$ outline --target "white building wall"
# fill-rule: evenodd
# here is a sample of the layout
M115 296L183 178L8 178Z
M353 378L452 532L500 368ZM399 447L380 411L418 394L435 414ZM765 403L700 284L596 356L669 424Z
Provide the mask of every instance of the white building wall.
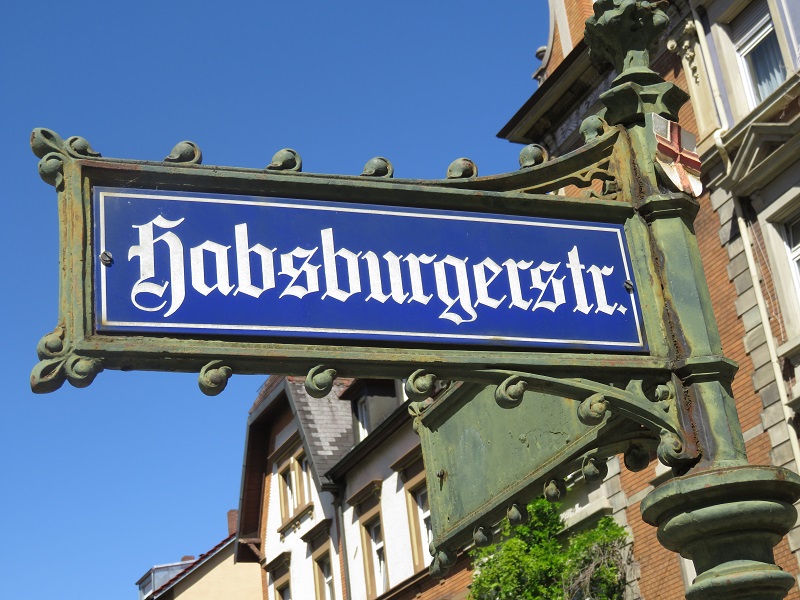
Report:
M268 564L280 554L287 551L291 552L290 569L290 582L292 598L303 600L315 598L315 576L314 563L309 545L301 538L314 526L325 519L331 519L329 539L338 539L332 493L318 491L312 477L311 493L312 511L298 519L295 524L283 531L283 535L278 531L283 523L280 505L280 491L278 479L278 465L272 465L271 480L265 536L265 564ZM336 599L343 598L343 585L339 563L338 548L332 543L328 543L332 570L334 578ZM286 441L297 429L297 425L294 421L276 436L276 448ZM269 577L269 598L275 598L275 588L273 580Z
M407 427L403 427L395 433L374 452L347 475L347 495L351 495L375 480L381 480L380 508L385 551L390 586L394 586L414 575L411 534L404 485L399 475L390 468L392 464L419 445L419 437L413 432L410 422ZM355 508L344 504L344 531L347 549L352 600L363 600L367 599L360 520Z

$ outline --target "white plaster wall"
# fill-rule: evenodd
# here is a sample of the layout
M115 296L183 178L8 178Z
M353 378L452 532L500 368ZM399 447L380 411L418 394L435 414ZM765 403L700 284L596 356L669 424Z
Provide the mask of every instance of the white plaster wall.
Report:
M371 481L378 479L383 480L389 477L394 472L390 469L390 465L420 444L419 437L414 433L409 419L408 424L402 427L368 457L361 461L347 476L347 496L360 489Z
M355 509L348 506L344 512L343 527L343 532L345 537L347 556L347 566L349 574L352 600L366 600L367 596L366 591L365 576L360 533L360 524ZM391 564L389 571L391 577Z
M380 506L387 566L390 586L394 586L414 575L410 527L404 485L398 474L391 470L390 465L419 445L419 437L413 432L409 423L409 427L403 427L385 442L380 447L348 474L347 496L361 489L370 482L376 480L382 480ZM361 541L361 524L354 508L345 505L343 526L347 548L352 600L366 600L366 591L363 552Z
M273 467L265 535L265 562L268 563L280 554L288 550L291 554L290 571L290 582L292 597L301 600L315 598L314 564L308 544L301 537L318 523L328 518L332 519L330 535L331 539L337 539L335 512L332 502L334 497L328 492L319 492L312 479L312 492L313 511L299 520L299 527L286 530L283 539L277 530L282 524L277 466ZM343 598L343 585L340 572L338 550L334 543L328 543L334 577L336 598ZM275 597L275 589L271 577L269 583L270 597ZM288 430L288 434L282 439L287 440L296 427L286 427L282 434Z

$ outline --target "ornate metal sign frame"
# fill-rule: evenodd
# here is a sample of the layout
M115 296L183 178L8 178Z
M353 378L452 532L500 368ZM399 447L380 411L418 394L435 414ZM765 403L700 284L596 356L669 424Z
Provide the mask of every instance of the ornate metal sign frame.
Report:
M572 365L577 369L608 368L610 363L647 370L663 369L666 349L657 293L649 283L655 278L645 225L636 216L636 207L618 191L629 149L624 133L614 127L596 131L587 145L568 155L550 161L541 147L531 146L522 151L520 171L490 177L473 177L474 166L463 158L452 165L448 180L403 180L386 177L392 166L384 159L372 159L361 176L334 176L299 172L299 158L293 151L281 150L265 170L200 165L200 151L190 142L180 143L165 161L153 162L101 158L82 137L63 140L52 131L37 128L32 135L32 149L41 158L39 169L43 178L58 189L62 244L60 317L58 327L38 344L41 361L32 374L33 391L45 392L57 389L65 380L78 387L88 385L103 368L201 372L201 387L210 394L221 390L230 373L306 373L322 365L334 365L338 376L406 377L421 365L436 365L439 377L457 377L468 371L500 367L528 371L549 370L555 365ZM390 348L371 343L259 341L198 335L140 335L99 333L95 330L93 269L104 260L115 260L94 246L92 192L96 187L162 190L321 199L331 202L365 202L382 205L505 215L579 219L601 223L624 224L635 281L644 283L638 290L648 339L652 341L649 355L616 356L606 353L564 352L536 352L487 348L479 349L440 345L419 348L410 342ZM569 184L585 189L585 198L553 194ZM385 176L369 175L376 164ZM280 157L292 157L287 169Z

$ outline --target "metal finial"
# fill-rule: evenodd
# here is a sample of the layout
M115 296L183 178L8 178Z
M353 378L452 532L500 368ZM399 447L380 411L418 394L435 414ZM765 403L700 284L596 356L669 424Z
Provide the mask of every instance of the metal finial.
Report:
M478 173L478 169L475 163L471 160L467 158L458 158L450 164L447 170L447 179L456 179L477 177Z
M275 153L270 164L265 168L268 170L283 170L299 172L302 170L302 160L300 156L295 150L288 148L284 148Z
M374 157L366 163L361 174L362 176L392 178L394 173L393 165L389 160L383 157Z
M202 164L202 153L199 147L194 142L188 141L182 141L175 145L169 155L164 158L164 162L188 164Z

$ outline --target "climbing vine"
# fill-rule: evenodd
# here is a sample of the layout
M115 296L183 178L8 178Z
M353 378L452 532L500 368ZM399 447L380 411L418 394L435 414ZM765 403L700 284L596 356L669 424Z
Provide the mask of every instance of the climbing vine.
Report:
M625 530L609 517L602 518L595 527L580 532L563 539L563 523L556 506L540 498L528 505L529 519L524 525L512 526L505 519L501 526L501 543L473 550L473 578L469 599L474 600L617 600L623 598L630 559Z

